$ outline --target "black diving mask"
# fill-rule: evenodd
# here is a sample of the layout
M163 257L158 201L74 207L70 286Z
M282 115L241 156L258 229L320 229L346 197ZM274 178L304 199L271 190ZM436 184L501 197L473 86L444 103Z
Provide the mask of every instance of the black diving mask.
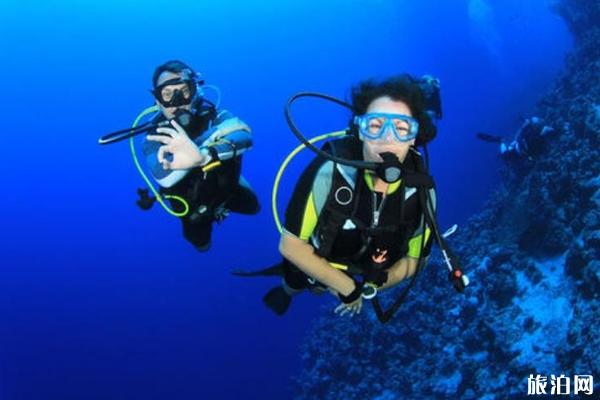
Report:
M167 108L175 107L179 107L191 104L194 99L197 92L197 82L193 79L174 78L166 81L152 90L154 96L160 104Z

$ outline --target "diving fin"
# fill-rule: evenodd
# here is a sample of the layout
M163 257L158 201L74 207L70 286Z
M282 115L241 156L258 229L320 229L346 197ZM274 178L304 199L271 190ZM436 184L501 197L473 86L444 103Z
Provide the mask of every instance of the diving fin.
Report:
M231 271L232 275L243 277L249 277L272 276L284 276L284 270L281 262L269 267L260 270L250 271L238 269Z
M150 195L148 189L142 188L138 188L137 191L139 198L136 202L137 205L143 210L147 210L151 209L156 200L156 198L155 197Z
M292 299L291 295L288 294L282 286L277 286L268 291L264 297L263 296L263 301L267 307L268 307L279 316L282 316L288 309Z
M456 224L454 224L442 234L442 237L445 239L449 237L454 234L457 230L458 229L458 225Z
M487 142L496 143L502 143L502 139L501 137L488 134L482 132L478 132L476 135L479 139Z

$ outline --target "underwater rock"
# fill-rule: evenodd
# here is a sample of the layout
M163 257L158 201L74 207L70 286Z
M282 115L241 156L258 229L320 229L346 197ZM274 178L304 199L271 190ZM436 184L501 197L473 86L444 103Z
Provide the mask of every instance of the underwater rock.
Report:
M572 33L575 35L578 41L582 41L583 37L598 29L598 22L600 19L600 5L597 1L583 0L564 0L556 3L554 7L557 13L563 17Z
M600 228L600 211L597 209L593 209L588 212L587 212L583 218L583 221L584 225L588 227L593 229L598 228Z
M565 223L555 213L555 216L543 215L534 218L530 221L529 225L519 238L518 242L520 250L538 257L554 256L560 254L566 250L570 242L572 235L569 228L565 226Z
M377 396L372 399L375 400L395 400L401 397L398 394L388 390L385 390L384 392Z
M462 381L462 375L459 371L455 371L449 376L441 377L434 380L435 383L433 387L433 392L445 396L451 396L456 394L458 388Z
M583 271L591 259L589 253L584 246L584 243L579 241L574 241L572 245L568 251L566 256L565 269L565 273L575 279L581 279L583 276Z
M526 266L522 271L527 279L533 284L535 285L541 282L544 278L543 274L537 267L537 266L533 260L528 260ZM522 295L525 293L521 292L518 294Z
M589 262L583 272L582 286L581 291L584 296L589 299L593 298L597 300L599 296L600 290L600 260L596 259Z
M586 234L586 236L584 240L584 243L585 247L591 250L596 250L596 251L600 250L600 230L595 230Z

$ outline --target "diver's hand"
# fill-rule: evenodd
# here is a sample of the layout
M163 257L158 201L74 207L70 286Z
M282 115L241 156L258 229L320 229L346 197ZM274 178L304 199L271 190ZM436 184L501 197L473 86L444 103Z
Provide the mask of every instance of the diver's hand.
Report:
M362 308L362 296L363 284L357 281L355 278L351 277L354 283L354 290L350 293L346 295L338 292L337 296L342 303L335 308L334 313L338 314L342 316L348 313L352 316L355 314L359 314Z
M360 297L352 303L347 304L343 302L337 306L334 310L334 314L339 314L339 316L343 316L347 314L351 317L356 314L360 314L362 307L362 297Z
M188 169L206 165L210 160L210 154L205 149L200 150L196 144L190 139L185 131L175 120L169 121L173 127L161 127L156 129L156 133L162 133L169 136L153 135L148 135L147 140L155 141L164 144L159 149L157 154L158 160L165 170ZM166 154L172 154L172 160L170 161L166 158Z

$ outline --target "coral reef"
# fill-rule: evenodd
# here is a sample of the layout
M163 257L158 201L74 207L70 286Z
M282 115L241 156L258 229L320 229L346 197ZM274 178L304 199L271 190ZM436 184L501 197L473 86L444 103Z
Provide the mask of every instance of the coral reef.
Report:
M591 374L600 380L600 299L600 79L600 2L593 0L561 0L555 6L575 37L575 48L567 57L565 70L539 102L536 114L557 130L550 144L542 148L518 170L509 164L501 187L494 193L483 211L469 220L469 224L452 238L451 245L463 258L473 283L463 295L458 295L440 272L445 267L435 258L422 273L411 295L391 323L380 325L370 310L353 319L342 319L323 314L311 329L302 350L304 369L296 379L296 399L483 399L520 398L527 394L527 379L530 374L561 375ZM595 396L600 389L596 383Z

